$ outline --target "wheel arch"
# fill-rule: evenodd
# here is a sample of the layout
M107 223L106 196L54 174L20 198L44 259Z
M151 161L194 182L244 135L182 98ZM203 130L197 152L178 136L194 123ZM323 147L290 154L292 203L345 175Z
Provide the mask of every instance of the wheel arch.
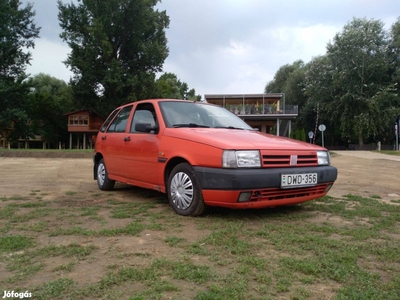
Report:
M166 191L170 204L175 212L184 216L197 216L202 214L206 208L204 201L200 184L193 168L189 161L181 157L177 157L170 161L165 171Z
M167 191L168 179L174 167L181 163L186 163L190 164L189 161L182 157L175 157L173 158L168 160L167 164L164 170L164 184L166 188L166 193Z
M97 180L97 167L100 160L103 159L103 155L100 153L95 153L93 157L94 166L93 167L93 174L94 180Z

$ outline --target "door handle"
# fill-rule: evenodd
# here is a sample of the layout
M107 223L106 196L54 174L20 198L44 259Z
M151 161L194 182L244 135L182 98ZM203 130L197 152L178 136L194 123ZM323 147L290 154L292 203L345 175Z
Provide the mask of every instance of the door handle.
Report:
M130 137L124 137L124 141L130 141L131 140Z
M106 136L102 136L101 138L102 140L106 140Z

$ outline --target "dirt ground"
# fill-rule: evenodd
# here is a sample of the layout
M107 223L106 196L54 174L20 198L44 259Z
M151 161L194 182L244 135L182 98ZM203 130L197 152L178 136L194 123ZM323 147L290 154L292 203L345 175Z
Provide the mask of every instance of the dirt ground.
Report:
M373 195L380 196L382 201L394 204L390 200L400 199L400 156L389 155L366 151L335 151L332 157L332 165L338 168L338 178L335 184L329 193L330 196L339 197L348 194L354 194L367 197Z
M28 194L33 190L47 191L47 198L52 199L69 191L80 192L80 191L97 190L97 185L93 178L93 164L91 158L50 158L36 157L32 158L22 157L0 157L0 195L5 197ZM338 179L328 195L335 197L340 197L347 194L356 194L362 196L380 196L383 201L400 198L400 156L395 156L365 151L337 151L332 156L332 165L338 168Z
M0 197L25 196L39 191L45 200L58 203L53 204L72 207L85 205L82 199L68 205L66 197L69 193L88 195L92 193L92 198L86 202L96 202L106 201L106 196L99 196L99 199L93 198L97 194L101 195L96 182L93 178L93 163L89 155L83 158L37 157L0 157ZM332 154L332 165L338 168L338 179L328 195L339 198L349 194L378 198L382 201L394 205L399 205L398 201L390 200L400 200L400 156L393 156L376 153L359 151L339 151ZM95 263L84 261L73 271L67 276L83 284L97 282L104 276L107 265L118 264L118 259L106 255L112 251L122 252L131 251L133 244L137 252L158 254L162 256L175 255L163 241L167 233L160 231L145 231L139 236L97 237L90 238L67 236L50 236L46 233L36 235L41 244L67 245L73 242L85 244L89 242L100 249ZM46 268L28 282L28 286L39 285L55 278L52 271L63 262L63 258L54 258L46 260ZM117 200L126 202L147 199L145 190L117 184ZM207 233L196 227L193 218L181 218L179 222L184 223L185 231L178 235L189 240L195 240ZM123 227L131 220L107 218L110 227ZM169 219L173 220L174 213L166 204L163 209L163 213L168 215ZM89 220L87 224L89 229L98 229L102 226ZM331 285L326 287L317 295L329 295L332 289ZM132 258L131 264L142 264L141 258ZM7 276L11 276L5 272L0 277L0 282L6 280ZM189 295L194 290L195 286L186 286ZM61 225L73 226L65 221L60 221ZM149 192L158 194L159 199L164 197L167 204L166 196L153 192ZM321 214L320 218L327 218L326 214ZM329 299L324 296L317 299ZM107 214L105 209L102 213ZM103 255L106 259L102 260Z

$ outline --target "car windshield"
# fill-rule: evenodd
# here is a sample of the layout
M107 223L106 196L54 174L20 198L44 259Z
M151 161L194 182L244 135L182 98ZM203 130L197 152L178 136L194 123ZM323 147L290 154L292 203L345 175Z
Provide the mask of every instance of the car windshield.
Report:
M242 120L224 108L217 106L204 103L194 102L182 100L181 102L175 101L167 102L160 102L160 107L167 127L196 127L215 128L238 129L245 129L249 130L253 129Z

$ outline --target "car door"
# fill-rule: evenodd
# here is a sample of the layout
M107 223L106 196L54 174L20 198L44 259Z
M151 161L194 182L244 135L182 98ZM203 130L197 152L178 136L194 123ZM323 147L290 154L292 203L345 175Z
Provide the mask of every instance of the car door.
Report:
M103 136L105 140L104 144L103 153L104 158L107 169L110 176L115 176L124 177L125 173L124 156L124 145L126 142L126 135L128 120L133 106L131 105L121 109L117 116L114 119Z
M126 175L128 179L152 185L160 185L160 177L163 178L160 174L160 163L158 163L159 144L158 123L156 113L152 103L142 103L137 105L132 118L129 133L127 136L130 140L125 143L124 156L126 159ZM157 128L148 132L140 132L135 129L136 124L148 124L150 127Z

